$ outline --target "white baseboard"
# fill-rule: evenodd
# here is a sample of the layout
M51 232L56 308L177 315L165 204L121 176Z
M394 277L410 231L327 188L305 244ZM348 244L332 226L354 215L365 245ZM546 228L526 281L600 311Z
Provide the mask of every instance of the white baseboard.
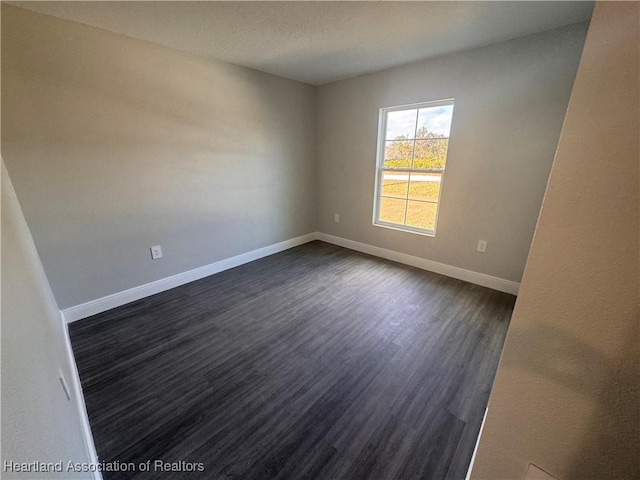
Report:
M95 446L89 420L76 362L72 348L69 334L67 321L63 312L60 312L63 331L65 339L65 348L68 362L71 368L71 376L70 381L72 389L72 394L76 404L83 434L88 458L91 464L98 465L99 460ZM101 472L96 469L92 473L94 480L103 480Z
M390 260L472 283L517 296L520 284L515 282L484 274L441 263L386 249L319 232L316 238L322 241Z
M185 284L250 262L315 240L320 240L350 249L462 280L511 294L518 295L519 283L406 254L319 232L314 232L242 254L207 265L103 297L62 310L66 321L70 323L108 310Z
M488 409L489 408L485 408L485 412L483 418L481 426L476 442L470 463L466 475L465 480L470 480L478 448L485 423L487 415Z
M314 232L232 257L168 277L103 297L63 310L64 317L68 323L76 321L114 308L185 284L253 261L309 242L317 239L317 233Z

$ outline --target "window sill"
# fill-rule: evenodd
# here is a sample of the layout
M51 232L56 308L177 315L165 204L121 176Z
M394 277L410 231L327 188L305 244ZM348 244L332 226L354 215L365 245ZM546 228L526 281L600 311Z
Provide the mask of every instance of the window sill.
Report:
M424 236L431 237L435 237L435 230L432 231L414 228L395 224L386 223L374 221L373 226L385 228L406 233L414 234Z

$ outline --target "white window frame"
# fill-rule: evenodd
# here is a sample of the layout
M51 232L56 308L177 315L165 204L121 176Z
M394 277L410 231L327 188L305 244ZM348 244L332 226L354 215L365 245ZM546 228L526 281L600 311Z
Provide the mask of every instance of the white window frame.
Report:
M388 107L379 108L378 134L374 196L373 221L373 225L400 231L428 236L435 237L441 197L444 184L445 171L447 158L445 161L445 168L439 169L390 168L384 168L385 144L386 146L387 114L390 112L448 105L454 106L454 98L417 103ZM431 202L436 204L436 210L433 230L407 225L381 221L380 218L380 211L383 181L382 180L384 172L410 172L439 173L441 177L437 201ZM448 139L450 140L450 131Z

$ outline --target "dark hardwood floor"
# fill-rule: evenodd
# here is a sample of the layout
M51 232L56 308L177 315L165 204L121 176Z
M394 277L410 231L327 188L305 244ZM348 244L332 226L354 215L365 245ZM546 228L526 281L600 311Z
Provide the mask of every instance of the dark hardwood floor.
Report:
M71 324L71 337L97 450L101 460L140 463L151 460L151 472L104 472L104 478L309 479L462 479L466 476L516 297L320 242L313 242ZM205 472L153 472L153 461L203 463Z

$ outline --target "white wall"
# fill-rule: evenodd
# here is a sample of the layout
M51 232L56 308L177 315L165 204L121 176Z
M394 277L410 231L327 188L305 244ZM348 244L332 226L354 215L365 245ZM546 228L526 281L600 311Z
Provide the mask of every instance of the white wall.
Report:
M58 378L58 370L62 372L70 389L73 389L74 370L66 349L64 325L52 294L3 162L2 166L1 251L2 264L1 279L1 379L2 401L1 429L2 433L0 469L2 478L23 478L27 479L46 478L93 478L91 474L57 473L13 473L4 471L5 462L89 462L90 458L84 442L79 408L84 408L82 401L73 390L71 401L67 400Z
M253 250L315 231L315 92L313 87L241 67L213 61L127 37L3 4L2 27L2 153L57 301L62 309ZM150 260L149 246L161 244L165 258L155 261Z
M556 30L422 62L323 86L318 89L318 172L319 176L318 223L321 232L517 282L521 278L583 44L587 25L575 25ZM435 239L428 237L372 226L377 136L378 108L453 97L455 104L447 164ZM487 254L478 254L475 250L478 239L489 240ZM340 213L340 224L333 223L334 213Z
M522 479L529 463L533 463L560 479L640 479L640 355L639 274L639 139L640 127L639 76L640 2L600 2L594 12L519 295L502 355L472 475L476 479Z

